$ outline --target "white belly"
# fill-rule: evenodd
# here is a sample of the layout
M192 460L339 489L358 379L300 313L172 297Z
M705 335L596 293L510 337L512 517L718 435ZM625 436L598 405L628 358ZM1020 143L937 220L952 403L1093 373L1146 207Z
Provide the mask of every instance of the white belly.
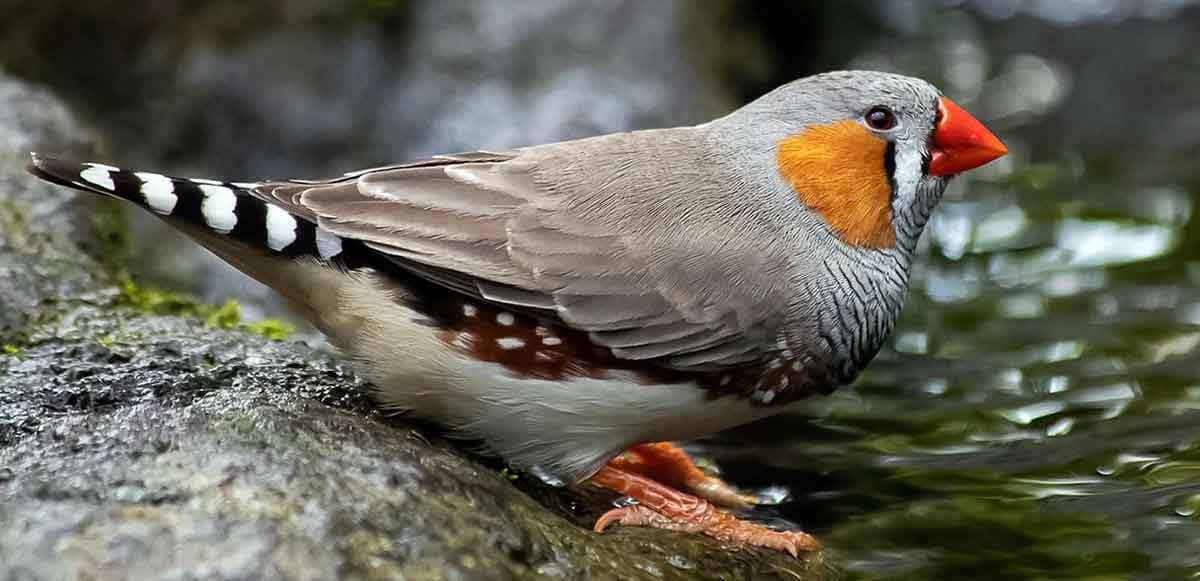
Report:
M373 277L354 277L340 288L336 319L327 319L323 327L339 345L351 353L377 389L376 396L381 405L425 417L469 437L480 438L515 467L539 467L566 480L577 481L587 477L621 451L639 442L693 439L779 412L778 407L754 406L744 399L731 396L716 398L693 382L645 385L624 371L613 371L601 379L582 377L559 381L518 376L500 364L471 359L444 341L436 328L420 323L423 317L395 299L402 289L387 289Z
M561 381L517 377L500 365L456 358L445 405L449 417L441 418L448 424L483 439L512 464L525 467L538 466L564 478L578 480L587 477L618 453L639 442L694 439L777 412L735 397L709 398L710 394L693 383L646 385L616 372L606 379L578 378ZM383 397L399 404L405 400L405 386L388 387Z

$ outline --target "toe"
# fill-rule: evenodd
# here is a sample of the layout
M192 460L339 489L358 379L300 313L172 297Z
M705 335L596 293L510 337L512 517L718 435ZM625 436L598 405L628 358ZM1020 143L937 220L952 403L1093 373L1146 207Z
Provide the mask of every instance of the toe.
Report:
M597 519L593 526L593 530L598 533L603 533L611 524L621 522L626 512L626 508L615 508L606 512Z
M594 532L602 533L615 522L624 526L649 526L659 528L675 530L688 530L695 533L694 526L691 530L683 523L676 522L663 515L643 506L635 505L611 509L599 517L593 527Z
M778 546L770 547L786 551L794 557L798 557L800 553L816 551L822 548L821 543L814 537L805 533L799 532L782 532L778 538Z

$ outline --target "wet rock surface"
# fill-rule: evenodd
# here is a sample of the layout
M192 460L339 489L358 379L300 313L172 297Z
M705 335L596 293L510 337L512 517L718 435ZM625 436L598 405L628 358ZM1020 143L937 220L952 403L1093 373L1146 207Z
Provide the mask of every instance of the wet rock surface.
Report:
M643 529L624 529L597 536L586 525L606 506L607 498L548 489L463 453L445 441L373 412L357 379L328 354L297 341L276 342L250 333L214 328L195 318L152 314L129 305L107 269L93 254L97 218L112 208L25 177L21 169L29 149L87 150L87 133L50 94L0 76L0 398L0 579L392 579L682 579L815 578L825 568L819 555L803 561L768 552L729 549L705 538Z

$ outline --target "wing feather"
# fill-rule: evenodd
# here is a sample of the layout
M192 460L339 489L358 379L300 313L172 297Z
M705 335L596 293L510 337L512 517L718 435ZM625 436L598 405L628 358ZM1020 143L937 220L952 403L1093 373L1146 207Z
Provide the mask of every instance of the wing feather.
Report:
M762 276L778 275L779 263L753 246L727 244L723 237L737 234L738 228L721 226L721 215L712 220L727 232L699 237L679 221L693 211L659 190L665 177L676 174L661 166L638 173L639 160L658 159L663 147L683 147L677 143L623 134L511 152L462 154L360 172L327 182L278 185L265 191L281 204L296 205L329 232L364 242L425 279L484 301L531 310L588 333L596 344L609 347L617 357L681 369L708 369L741 365L759 359L774 346L774 334L786 303L778 285Z

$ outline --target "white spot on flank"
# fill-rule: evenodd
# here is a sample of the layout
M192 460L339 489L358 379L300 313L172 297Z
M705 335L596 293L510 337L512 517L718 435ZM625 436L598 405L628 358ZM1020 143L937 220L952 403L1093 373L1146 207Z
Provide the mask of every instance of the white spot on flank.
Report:
M535 326L535 333L539 336L544 337L550 335L550 329L542 325Z
M229 234L237 224L237 217L236 212L237 198L233 191L228 187L213 185L200 185L199 188L204 195L201 211L208 226L220 234Z
M512 326L515 322L515 318L513 314L506 312L502 312L496 315L496 320L498 324L505 326Z
M766 391L762 393L760 400L763 404L768 404L772 402L775 396L775 391Z
M800 360L796 360L792 362L791 367L794 371L800 371L802 366Z
M79 174L81 178L90 183L101 188L111 191L115 190L115 185L112 179L111 171L120 171L116 168L100 164L89 163L87 169L82 170Z
M558 337L548 336L541 339L542 343L547 346L557 346L562 344L564 342Z
M500 348L506 350L512 350L521 348L525 346L525 342L519 338L511 337L506 337L495 340Z
M133 174L142 181L141 192L146 205L153 211L161 215L168 215L172 213L178 202L178 197L174 191L174 185L171 179L162 175L151 173L140 172Z
M316 228L316 244L320 258L327 260L336 256L343 251L341 238L323 229Z
M777 386L781 389L787 388L790 384L790 380L788 376L784 375L781 378Z
M276 251L281 251L295 241L297 237L296 231L298 224L294 217L281 208L273 204L267 204L266 224L267 236L267 243L269 248Z
M464 303L462 307L463 315L467 317L475 317L478 311L476 307L472 304Z

